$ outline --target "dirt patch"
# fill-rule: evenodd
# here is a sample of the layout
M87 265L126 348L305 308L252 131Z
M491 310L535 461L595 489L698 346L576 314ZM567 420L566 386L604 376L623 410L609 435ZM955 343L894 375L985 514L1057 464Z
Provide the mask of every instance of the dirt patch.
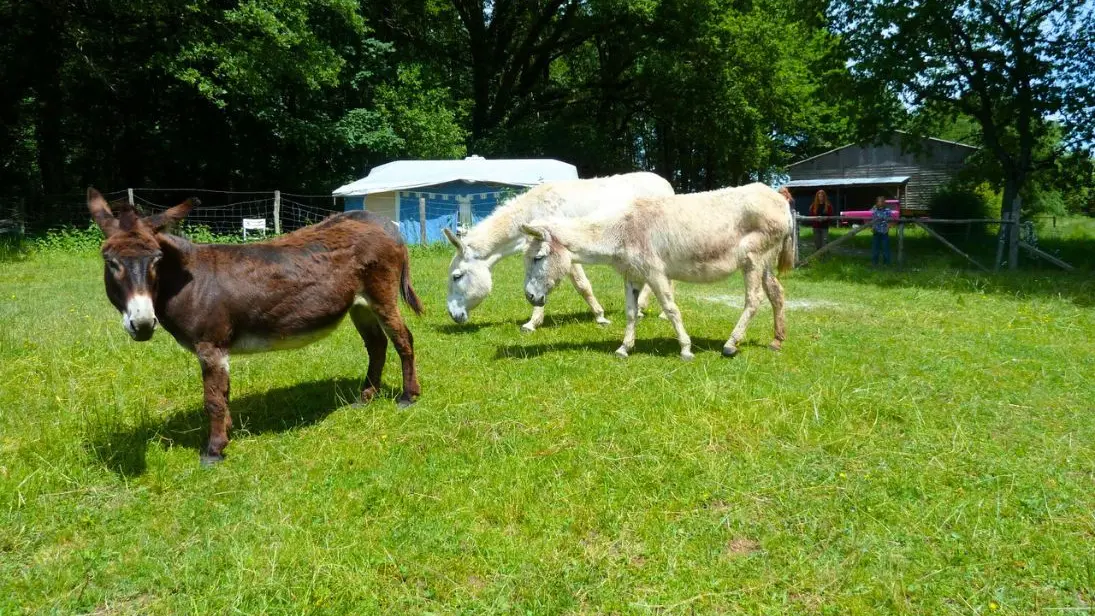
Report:
M747 555L756 552L760 549L759 543L750 539L740 537L730 540L726 547L726 553L732 556Z

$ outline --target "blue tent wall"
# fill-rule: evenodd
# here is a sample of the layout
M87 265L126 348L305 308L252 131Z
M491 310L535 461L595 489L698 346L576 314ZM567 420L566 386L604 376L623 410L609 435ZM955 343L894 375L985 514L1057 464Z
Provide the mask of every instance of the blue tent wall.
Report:
M419 199L424 197L426 201L426 238L428 243L445 242L442 229L447 228L454 231L458 228L459 202L456 197L470 196L473 221L476 224L491 214L508 193L522 192L522 188L495 184L479 183L454 182L399 192L399 227L406 242L416 244L421 242Z
M364 210L365 198L364 196L350 196L344 198L344 211L359 210Z

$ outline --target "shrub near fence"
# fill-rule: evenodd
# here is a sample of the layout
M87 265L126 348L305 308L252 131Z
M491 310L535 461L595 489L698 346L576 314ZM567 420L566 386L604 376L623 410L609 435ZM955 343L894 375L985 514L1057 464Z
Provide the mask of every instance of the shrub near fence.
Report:
M361 207L361 196L351 203L340 197L266 191L224 191L200 189L159 189L137 188L104 193L109 202L130 202L144 215L161 212L192 197L200 198L202 204L187 217L187 232L196 239L207 237L242 237L247 226L246 237L290 232L320 221L334 213ZM482 220L499 205L520 192L513 189L479 191L463 194L427 190L399 191L393 212L381 205L380 213L395 218L405 241L410 244L445 242L441 229L446 228L462 233ZM84 193L46 196L31 203L14 199L0 200L0 212L4 207L14 212L13 219L28 235L39 237L60 229L84 229L89 221Z

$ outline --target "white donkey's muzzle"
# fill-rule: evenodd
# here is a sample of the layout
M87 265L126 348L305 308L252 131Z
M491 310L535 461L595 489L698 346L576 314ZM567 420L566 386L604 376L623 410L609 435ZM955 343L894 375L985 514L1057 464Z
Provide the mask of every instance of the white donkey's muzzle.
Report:
M128 301L123 316L123 326L129 335L136 341L145 341L151 338L158 322L155 313L153 303L150 297L142 294L133 296Z

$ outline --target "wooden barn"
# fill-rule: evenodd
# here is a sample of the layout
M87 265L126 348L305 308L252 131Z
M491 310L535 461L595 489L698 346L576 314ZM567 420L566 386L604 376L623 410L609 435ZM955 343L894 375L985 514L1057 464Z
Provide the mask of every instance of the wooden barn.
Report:
M878 195L899 200L902 211L915 215L925 214L932 196L950 181L965 164L966 159L978 148L964 144L933 138L919 138L900 131L893 131L883 143L863 145L851 144L793 163L788 170L790 181L785 184L795 199L796 210L805 216L816 191L822 188L827 192L837 211L870 209Z

